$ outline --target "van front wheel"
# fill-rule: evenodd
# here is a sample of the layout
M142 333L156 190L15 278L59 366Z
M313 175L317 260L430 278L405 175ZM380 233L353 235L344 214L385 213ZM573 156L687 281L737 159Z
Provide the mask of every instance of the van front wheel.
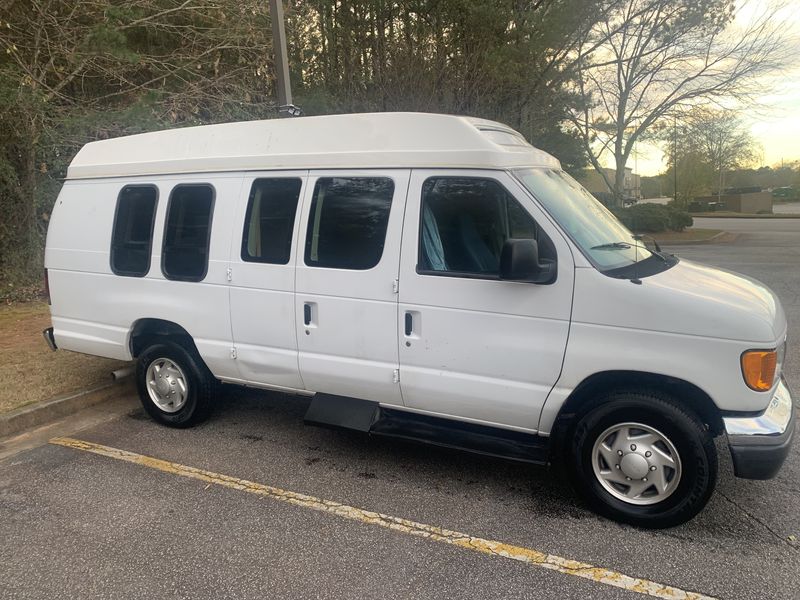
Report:
M210 413L213 400L216 381L201 360L182 346L174 343L166 342L150 346L139 357L136 374L138 392L144 408L153 419L162 424L180 428L189 427L206 419Z
M612 519L643 527L656 528L670 527L688 521L704 507L714 490L717 476L717 454L711 435L698 417L667 396L647 391L612 392L578 422L571 447L573 478L576 487L594 510Z

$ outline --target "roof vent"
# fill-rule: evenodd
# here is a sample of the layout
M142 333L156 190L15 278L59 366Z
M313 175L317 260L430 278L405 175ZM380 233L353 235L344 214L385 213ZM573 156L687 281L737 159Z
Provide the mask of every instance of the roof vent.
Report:
M480 128L480 130L491 142L503 146L528 147L532 146L522 137L522 135L512 130L507 130L487 128Z

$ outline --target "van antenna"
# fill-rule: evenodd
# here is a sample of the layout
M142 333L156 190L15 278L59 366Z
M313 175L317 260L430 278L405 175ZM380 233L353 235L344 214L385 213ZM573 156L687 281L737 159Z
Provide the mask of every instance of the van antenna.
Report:
M633 278L630 281L635 284L639 285L643 284L641 280L638 276L638 250L640 238L637 234L633 233L634 244L635 252L635 257ZM632 223L635 230L635 211L631 211L633 212L633 221Z

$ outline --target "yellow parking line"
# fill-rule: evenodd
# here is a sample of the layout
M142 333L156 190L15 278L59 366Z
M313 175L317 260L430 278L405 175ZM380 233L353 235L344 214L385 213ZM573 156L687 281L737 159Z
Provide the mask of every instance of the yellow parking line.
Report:
M151 468L160 471L225 487L243 491L360 522L383 527L398 532L452 545L490 555L504 557L531 565L590 580L599 583L659 598L674 599L715 600L708 596L643 579L631 577L612 570L568 559L536 550L472 536L466 534L371 511L262 484L98 444L71 438L62 437L51 439L51 443Z

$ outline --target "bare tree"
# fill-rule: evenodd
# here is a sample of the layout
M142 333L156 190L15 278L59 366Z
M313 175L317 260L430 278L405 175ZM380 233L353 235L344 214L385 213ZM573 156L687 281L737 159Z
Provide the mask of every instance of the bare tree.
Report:
M606 20L595 26L577 48L578 92L583 101L580 109L573 111L571 118L593 165L613 191L617 202L621 199L624 183L624 169L638 139L666 116L696 106L732 101L747 105L763 90L763 77L780 71L788 57L787 45L775 22L776 6L756 11L748 21L737 20L733 0L618 0ZM607 151L613 154L616 172L614 181L602 168L601 158Z
M110 0L0 0L0 129L4 141L0 146L0 212L14 216L0 223L0 280L4 277L11 255L19 257L14 268L20 272L35 272L39 262L40 244L53 194L47 186L53 176L53 156L72 154L88 139L139 131L168 123L187 124L224 119L231 107L243 114L249 106L263 106L272 93L267 63L271 41L267 11L262 0L130 0L124 4ZM115 111L125 111L138 103L151 107L149 118L128 119L129 129L112 125L103 131ZM69 127L84 117L90 123L74 136L69 136Z
M757 160L759 147L735 111L695 107L674 121L673 125L660 131L659 140L663 145L668 166L666 181L673 182L677 179L676 199L683 204L690 202L696 195L709 194L716 188L719 195L724 187L725 174L750 166Z
M744 127L740 119L734 111L724 110L716 111L712 110L694 109L687 119L688 131L705 161L711 166L718 177L717 185L718 195L721 195L724 187L724 176L727 171L748 166L756 159L757 149L755 141L749 132Z

